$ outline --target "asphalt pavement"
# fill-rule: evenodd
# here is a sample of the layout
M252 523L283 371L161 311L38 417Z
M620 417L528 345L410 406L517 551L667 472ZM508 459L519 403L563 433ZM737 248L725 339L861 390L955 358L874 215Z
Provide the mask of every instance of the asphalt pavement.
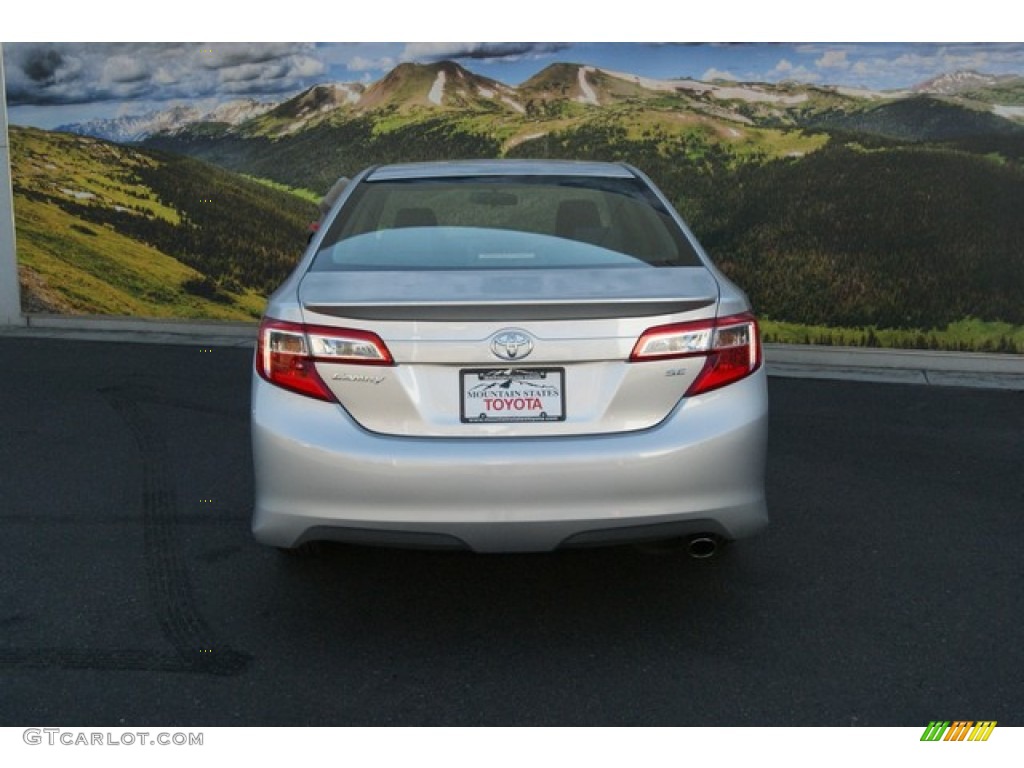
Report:
M255 543L248 532L252 484L248 428L250 350L236 345L111 343L52 338L0 338L0 376L0 725L747 725L917 726L939 719L997 720L1002 725L1024 725L1024 392L772 377L768 484L771 527L709 562L629 547L539 555L490 556L331 546L318 558L294 560Z

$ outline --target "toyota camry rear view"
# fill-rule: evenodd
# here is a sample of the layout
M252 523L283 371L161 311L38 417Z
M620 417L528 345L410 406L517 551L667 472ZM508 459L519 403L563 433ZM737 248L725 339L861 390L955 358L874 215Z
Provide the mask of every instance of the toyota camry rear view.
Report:
M752 535L767 524L763 477L766 445L767 394L758 327L745 294L717 271L671 205L642 172L621 164L538 161L471 161L374 167L353 178L320 226L300 264L270 299L259 332L252 391L252 430L256 491L253 530L258 541L289 550L319 540L496 552L527 551L665 539L689 541L693 554L710 554L718 544Z

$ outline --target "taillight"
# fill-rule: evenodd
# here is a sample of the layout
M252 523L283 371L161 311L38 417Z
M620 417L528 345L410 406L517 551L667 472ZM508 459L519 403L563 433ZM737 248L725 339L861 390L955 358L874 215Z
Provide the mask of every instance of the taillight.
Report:
M393 360L385 344L376 334L366 331L300 324L266 318L260 324L256 364L257 373L269 382L295 392L326 401L334 401L335 397L315 369L316 361L368 365L394 365Z
M660 326L649 329L638 340L629 358L630 362L637 362L703 356L705 360L703 367L687 391L685 396L692 396L713 390L742 379L756 371L762 363L760 339L756 319L750 312L711 320Z

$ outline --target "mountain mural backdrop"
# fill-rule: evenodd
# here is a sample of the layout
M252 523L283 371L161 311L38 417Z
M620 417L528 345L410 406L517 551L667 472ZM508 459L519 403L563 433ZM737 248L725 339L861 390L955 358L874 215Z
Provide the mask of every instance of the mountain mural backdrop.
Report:
M675 203L719 266L748 290L770 340L1024 352L1024 77L965 71L946 72L895 90L818 83L651 77L588 63L550 62L514 87L453 60L400 63L372 82L317 82L288 97L224 99L211 107L190 106L63 123L48 129L12 124L10 131L19 261L24 305L29 311L232 318L257 318L266 294L300 257L317 199L337 178L376 163L480 157L573 158L630 162L648 173Z

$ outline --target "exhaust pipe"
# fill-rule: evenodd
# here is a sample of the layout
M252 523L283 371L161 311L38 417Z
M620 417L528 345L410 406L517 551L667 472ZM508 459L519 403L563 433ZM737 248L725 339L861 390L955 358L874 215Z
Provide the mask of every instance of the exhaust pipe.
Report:
M697 534L688 539L686 545L686 550L689 556L695 559L705 559L713 557L717 553L719 546L719 542L716 536L708 534Z

